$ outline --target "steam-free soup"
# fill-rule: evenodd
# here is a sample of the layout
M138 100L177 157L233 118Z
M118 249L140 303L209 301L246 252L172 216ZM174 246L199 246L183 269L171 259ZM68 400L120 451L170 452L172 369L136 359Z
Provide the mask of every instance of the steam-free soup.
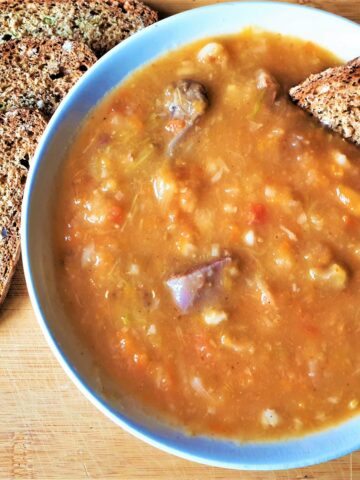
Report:
M333 424L359 412L360 385L360 151L323 127L290 102L287 90L310 74L337 63L331 54L310 43L283 36L247 30L238 35L204 40L174 51L136 72L98 104L80 129L64 164L56 200L54 227L54 243L58 288L74 325L91 350L99 366L144 409L193 432L248 439L298 435Z

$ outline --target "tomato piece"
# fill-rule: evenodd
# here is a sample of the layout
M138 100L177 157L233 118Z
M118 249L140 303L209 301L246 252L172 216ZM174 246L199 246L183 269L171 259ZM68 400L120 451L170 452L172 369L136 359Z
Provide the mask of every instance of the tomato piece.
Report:
M124 218L124 212L123 208L117 205L115 205L111 207L108 217L109 220L116 224L120 224L123 222Z
M346 227L350 227L348 228L354 227L356 223L354 217L351 216L347 214L343 214L345 215L342 215L342 220L345 226Z
M267 216L267 210L265 205L260 203L252 203L250 206L249 218L249 222L247 222L251 225L258 224L263 224L266 222Z

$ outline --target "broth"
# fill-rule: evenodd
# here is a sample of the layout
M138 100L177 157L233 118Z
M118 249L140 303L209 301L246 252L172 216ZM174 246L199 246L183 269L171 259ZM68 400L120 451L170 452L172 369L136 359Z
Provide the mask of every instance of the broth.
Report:
M203 40L176 50L135 72L98 104L81 127L63 168L57 194L54 221L54 245L58 288L74 324L91 349L99 365L146 410L193 433L244 439L264 439L299 435L334 424L358 412L360 395L360 219L360 157L357 149L323 127L289 101L288 89L311 74L339 62L329 53L315 45L292 38L248 29L237 35Z

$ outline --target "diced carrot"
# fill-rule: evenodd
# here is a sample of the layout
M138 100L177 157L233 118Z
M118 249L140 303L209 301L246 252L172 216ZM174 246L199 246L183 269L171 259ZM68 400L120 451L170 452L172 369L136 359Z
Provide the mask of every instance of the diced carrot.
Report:
M274 261L277 266L283 268L287 268L289 269L294 267L295 261L294 254L292 246L288 240L285 240L275 247L273 253L274 257Z
M237 243L240 241L242 232L240 228L236 225L234 224L230 224L229 226L228 224L229 234L229 238L230 242Z
M108 217L109 220L116 224L120 224L123 222L124 218L124 212L123 208L117 205L115 205L111 207Z
M165 129L170 132L177 133L184 129L186 125L186 123L184 120L180 119L172 119L166 124Z
M336 177L343 177L344 175L344 168L341 166L337 164L333 164L330 169L332 174Z
M139 131L143 129L144 125L142 121L139 117L135 115L132 115L128 117L128 121L130 124L134 129Z
M308 323L303 323L302 325L305 332L313 336L318 336L320 332L319 328L316 326L312 324Z
M263 224L266 222L267 216L267 210L265 205L260 203L252 203L250 206L249 218L249 222L247 222L251 225L258 224Z
M136 353L132 356L132 360L135 365L139 367L143 367L143 368L147 366L149 362L149 360L148 356L144 353Z
M353 227L355 225L355 221L353 217L347 214L343 214L341 218L345 226L351 228L349 227Z

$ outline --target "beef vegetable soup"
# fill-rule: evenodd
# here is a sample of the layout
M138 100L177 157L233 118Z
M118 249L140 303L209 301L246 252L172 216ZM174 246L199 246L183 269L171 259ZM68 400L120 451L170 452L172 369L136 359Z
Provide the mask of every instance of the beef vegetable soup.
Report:
M91 350L99 366L145 410L191 432L247 440L299 435L334 424L359 412L360 395L360 151L320 125L291 103L287 90L310 74L338 62L331 54L308 42L249 29L238 35L204 40L182 48L137 71L96 106L80 129L65 161L56 195L54 220L54 246L58 289L74 325Z

